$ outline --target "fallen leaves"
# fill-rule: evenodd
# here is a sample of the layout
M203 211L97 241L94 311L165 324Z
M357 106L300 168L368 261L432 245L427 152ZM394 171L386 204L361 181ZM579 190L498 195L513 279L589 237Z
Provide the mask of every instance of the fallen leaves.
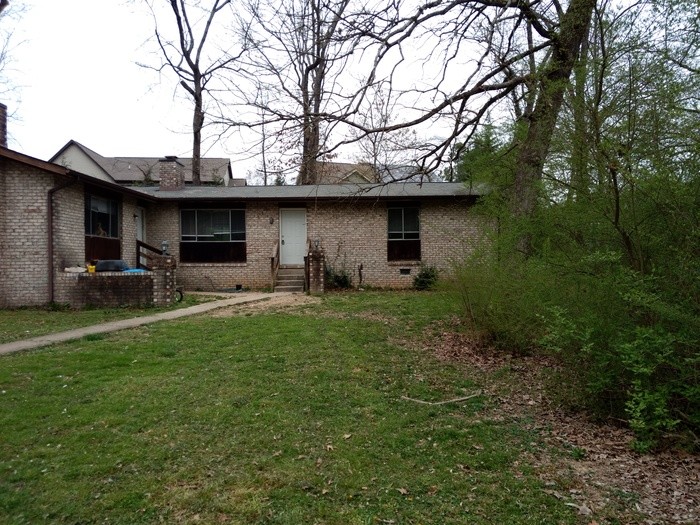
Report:
M700 523L700 460L699 456L675 452L642 456L631 451L632 433L617 422L602 424L591 421L583 414L564 411L549 399L544 386L543 371L558 367L557 363L547 358L515 356L494 349L480 336L463 332L456 319L449 323L439 323L423 347L440 359L464 365L465 374L475 374L494 406L480 415L480 419L503 420L520 420L525 429L535 432L543 441L533 445L533 451L524 453L524 459L536 468L545 486L544 492L564 502L586 518L588 525L608 524L610 518L623 523L651 525ZM542 449L543 445L555 453Z

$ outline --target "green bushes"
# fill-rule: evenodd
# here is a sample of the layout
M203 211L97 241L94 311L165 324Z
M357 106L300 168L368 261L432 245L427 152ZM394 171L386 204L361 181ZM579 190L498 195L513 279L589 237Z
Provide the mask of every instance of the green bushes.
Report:
M597 312L583 307L575 317L570 311L557 307L550 308L543 317L545 333L540 341L542 348L556 352L565 364L567 384L577 386L576 391L587 407L601 414L625 418L635 433L636 439L634 446L637 450L644 451L655 447L663 437L682 437L675 432L696 431L700 425L700 381L698 375L697 341L688 340L681 330L669 331L667 320L659 320L652 324L643 324L636 316L648 317L649 313L631 309L628 300L619 294L619 289L610 288L608 307L599 304ZM614 316L619 321L612 325L607 316Z
M324 274L326 288L331 289L348 289L352 287L352 278L348 271L344 268L337 270L327 263L325 269L325 276Z
M430 290L434 288L437 283L439 275L438 270L435 266L422 264L419 271L414 278L413 283L413 287L417 290Z
M610 250L575 253L543 250L528 258L503 256L502 250L470 258L459 271L456 282L467 315L476 329L490 338L496 346L519 352L544 352L557 357L562 365L559 377L553 383L559 398L571 405L589 410L602 417L625 419L636 434L635 448L642 451L657 447L663 439L673 439L685 446L697 446L697 435L700 429L700 355L698 351L700 327L695 289L677 288L658 275L645 275L628 267L620 254Z

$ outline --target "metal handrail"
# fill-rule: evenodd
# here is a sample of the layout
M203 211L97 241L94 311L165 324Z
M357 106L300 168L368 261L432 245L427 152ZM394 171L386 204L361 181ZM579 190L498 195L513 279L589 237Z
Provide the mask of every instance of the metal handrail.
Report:
M304 257L304 291L309 291L310 287L310 259L309 255L311 252L311 240L307 238L306 254Z
M280 245L278 240L273 249L271 257L271 283L273 292L280 264Z

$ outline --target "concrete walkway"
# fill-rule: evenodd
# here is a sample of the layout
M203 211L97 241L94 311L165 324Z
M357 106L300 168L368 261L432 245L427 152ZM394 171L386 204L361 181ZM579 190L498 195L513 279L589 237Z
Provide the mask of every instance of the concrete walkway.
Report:
M7 354L24 350L33 349L58 343L81 338L88 335L106 333L140 326L151 323L204 313L219 308L268 300L277 297L292 295L291 292L281 292L279 293L244 293L230 294L225 298L185 308L176 309L151 315L138 317L78 328L72 330L45 335L29 339L0 344L0 355Z

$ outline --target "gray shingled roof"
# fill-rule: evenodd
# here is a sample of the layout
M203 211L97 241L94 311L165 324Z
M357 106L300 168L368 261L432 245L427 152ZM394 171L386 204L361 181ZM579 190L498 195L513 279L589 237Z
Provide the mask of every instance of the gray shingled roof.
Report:
M161 200L262 200L338 200L395 199L452 198L484 195L488 189L483 185L468 187L462 183L442 183L393 183L384 185L370 184L347 184L288 186L255 186L233 187L188 186L180 190L172 191L162 191L156 187L133 187L133 189Z
M160 180L158 167L159 157L114 157L112 158L104 158L107 170L118 183L141 182L148 180L156 182ZM228 176L229 159L221 158L201 158L201 178L204 183L217 183L224 180ZM192 158L178 158L178 161L182 164L186 182L192 182Z
M71 144L76 145L118 183L124 184L150 182L156 183L160 180L158 164L160 157L105 157L76 141L72 140L58 153L52 157L52 161ZM201 171L201 179L203 183L219 183L227 178L230 165L229 158L202 158ZM192 158L178 158L178 161L182 164L186 182L192 182Z

